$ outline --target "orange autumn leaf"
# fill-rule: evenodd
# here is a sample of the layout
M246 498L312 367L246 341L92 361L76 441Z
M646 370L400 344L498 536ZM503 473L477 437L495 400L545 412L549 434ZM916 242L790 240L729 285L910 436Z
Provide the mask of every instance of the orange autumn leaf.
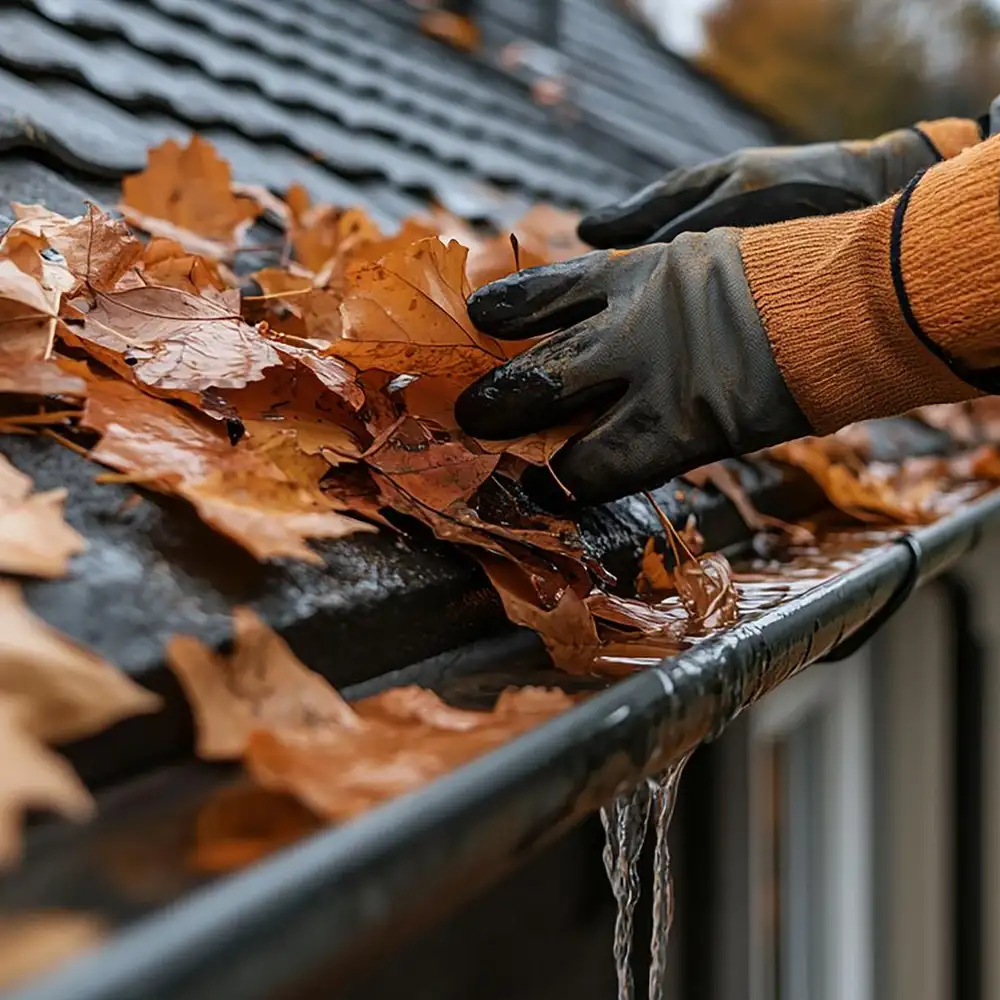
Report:
M414 417L406 416L379 445L364 453L364 461L386 476L411 497L435 509L444 509L455 501L467 499L495 471L499 456L472 451L461 442L442 432L436 432Z
M82 324L74 325L66 337L71 343L75 340L121 373L123 364L130 366L133 377L154 389L202 392L211 388L239 388L263 376L266 369L281 363L275 347L254 328L246 324L238 313L238 293L221 293L208 297L194 295L176 288L148 286L99 295L95 304L87 311Z
M233 446L223 426L148 395L131 385L114 379L93 382L81 423L103 435L91 454L92 459L135 477L146 486L188 499L205 522L235 541L261 561L284 556L321 564L321 558L304 543L307 538L337 538L374 528L336 512L319 488L317 469L327 467L322 458L312 458L315 479L293 480L274 456L273 441L266 441L270 454L256 452L250 435ZM298 468L311 458L298 453Z
M68 492L63 488L32 494L32 479L16 469L0 453L0 572L50 578L65 576L71 557L85 550L86 542L63 518L63 505Z
M550 263L549 259L527 247L520 245L520 239L515 236L519 245L516 258L510 235L500 235L488 240L478 240L470 247L467 268L470 285L474 289L498 280L517 271Z
M98 655L70 641L35 615L24 602L19 586L11 580L0 580L0 690L4 697L16 698L22 709L20 716L23 726L45 742L61 743L91 735L124 718L157 711L161 703L158 696L144 689Z
M538 598L537 581L522 563L478 548L471 552L483 568L500 597L508 617L513 622L532 629L539 633L555 666L570 673L584 673L589 670L600 645L593 617L584 599L574 588L559 581L552 599L547 605Z
M187 859L188 866L196 872L218 874L239 870L315 832L323 826L322 822L314 813L290 796L271 792L248 784L233 787L225 786L216 790L199 809L194 828L194 845Z
M921 495L908 497L899 493L889 481L875 481L861 464L857 469L848 465L838 444L834 439L807 438L770 448L767 453L776 460L802 469L821 487L832 505L860 521L874 523L894 522L904 524L928 523L936 519L937 514L924 503L929 497L925 488Z
M476 51L481 46L481 34L479 28L471 18L443 9L436 9L425 12L421 17L419 23L420 30L425 34L447 44L460 51L468 53Z
M166 653L168 665L181 682L195 715L197 735L196 749L202 760L237 760L246 750L251 733L258 729L306 729L328 725L357 726L353 712L324 678L305 667L295 656L286 643L249 609L240 607L233 611L233 653L216 653L197 638L177 635L169 642Z
M125 223L92 205L88 203L86 216L69 219L36 205L14 205L18 219L14 231L27 232L39 238L62 255L67 270L78 281L91 288L102 291L110 291L137 262L143 250L142 245L132 234Z
M21 698L0 694L0 758L4 762L0 772L0 870L16 862L21 854L21 828L24 814L30 810L50 810L78 822L88 819L96 809L93 800L71 767L62 757L48 749L33 730L30 721L31 711Z
M310 271L318 272L333 258L344 258L360 245L381 240L382 234L378 226L361 208L345 209L326 204L312 204L307 191L297 183L288 189L285 198L291 218L290 235L297 262Z
M405 250L390 253L379 261L349 272L342 310L343 337L332 345L329 351L362 368L378 368L395 373L440 375L471 379L487 372L506 358L497 340L478 334L468 317L465 302L470 291L465 274L466 249L455 242L446 245L435 238L422 240Z
M671 593L676 590L673 573L666 568L663 555L656 550L656 540L653 536L646 541L642 557L640 571L636 581L636 591L641 595Z
M491 712L472 712L449 708L430 692L388 691L356 704L356 715L365 725L360 729L338 726L305 730L260 730L253 734L244 764L257 782L270 791L290 793L316 813L330 820L346 820L390 799L413 790L502 745L571 707L574 700L562 691L526 688L505 690Z
M161 237L153 237L143 250L140 262L142 277L149 284L173 287L193 295L199 295L208 290L223 291L229 286L220 273L218 262L190 252L177 241Z
M194 134L185 148L172 139L149 151L147 167L140 173L128 176L122 181L122 197L119 209L129 222L152 235L176 240L193 252L216 258L224 256L238 241L248 226L259 215L259 208L253 199L233 194L231 168L207 140Z

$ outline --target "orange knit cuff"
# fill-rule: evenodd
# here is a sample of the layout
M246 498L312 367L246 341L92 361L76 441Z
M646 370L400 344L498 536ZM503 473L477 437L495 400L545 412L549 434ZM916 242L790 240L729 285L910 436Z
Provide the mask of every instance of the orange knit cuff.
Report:
M992 392L1000 391L1000 372L988 371L1000 367L1000 136L996 136L923 174L902 195L897 221L896 279L904 309L917 335L951 361L956 371Z
M740 244L747 279L784 380L817 434L827 434L853 421L902 413L924 403L964 401L979 394L922 344L904 319L893 281L889 250L898 196L869 209L826 218L798 220L744 231Z
M914 127L931 145L942 160L951 159L967 148L978 144L982 139L978 123L974 120L962 118L946 118L933 121L918 122Z

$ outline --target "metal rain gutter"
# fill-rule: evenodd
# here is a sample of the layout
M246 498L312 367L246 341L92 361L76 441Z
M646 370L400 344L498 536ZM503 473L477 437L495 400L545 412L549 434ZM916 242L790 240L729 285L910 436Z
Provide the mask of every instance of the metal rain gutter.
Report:
M1000 518L1000 490L935 523L904 535L906 543L877 548L862 564L613 687L497 751L345 825L327 831L149 917L90 954L8 996L12 1000L174 1000L215 1000L220 996L260 999L320 969L336 976L391 945L406 928L464 900L626 788L717 734L746 706L798 670L823 657L891 604L898 594L941 573L974 547L985 524Z

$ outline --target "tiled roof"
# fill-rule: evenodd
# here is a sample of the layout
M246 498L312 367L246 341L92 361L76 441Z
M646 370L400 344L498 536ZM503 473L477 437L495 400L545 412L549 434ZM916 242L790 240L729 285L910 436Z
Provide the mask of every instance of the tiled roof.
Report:
M504 221L538 199L583 207L600 204L646 181L671 164L689 162L771 138L767 124L735 104L681 61L668 55L611 0L562 0L556 40L581 114L575 123L534 103L526 86L497 68L495 56L507 42L535 34L544 5L528 0L480 0L478 17L485 38L481 55L468 57L418 33L419 11L400 0L17 0L0 10L0 150L31 143L85 176L114 178L142 167L148 145L201 131L233 162L238 179L280 189L299 179L321 200L363 204L384 220L398 219L431 198L466 216Z

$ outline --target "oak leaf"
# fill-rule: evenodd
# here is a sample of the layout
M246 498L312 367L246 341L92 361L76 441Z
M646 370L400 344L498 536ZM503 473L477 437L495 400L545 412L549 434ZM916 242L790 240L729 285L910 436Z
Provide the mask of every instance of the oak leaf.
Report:
M0 580L0 695L17 699L23 707L23 725L34 735L47 742L61 743L93 734L124 718L157 711L161 703L159 697L141 687L99 656L68 640L33 614L26 605L17 584L9 580Z
M122 197L119 209L132 224L152 235L176 240L193 252L217 259L230 252L259 213L259 208L253 199L233 194L231 168L207 140L194 134L185 148L172 139L149 151L147 167L140 173L128 176L122 181Z
M195 714L197 755L206 760L230 760L242 757L252 732L258 729L308 729L330 725L360 728L353 712L328 682L302 664L284 641L247 608L239 607L233 611L233 652L219 654L192 636L175 636L166 647L167 663L180 681Z
M68 491L61 488L31 495L32 480L17 470L0 453L0 572L53 578L65 575L72 556L83 551L86 546L84 539L64 521L63 506Z

